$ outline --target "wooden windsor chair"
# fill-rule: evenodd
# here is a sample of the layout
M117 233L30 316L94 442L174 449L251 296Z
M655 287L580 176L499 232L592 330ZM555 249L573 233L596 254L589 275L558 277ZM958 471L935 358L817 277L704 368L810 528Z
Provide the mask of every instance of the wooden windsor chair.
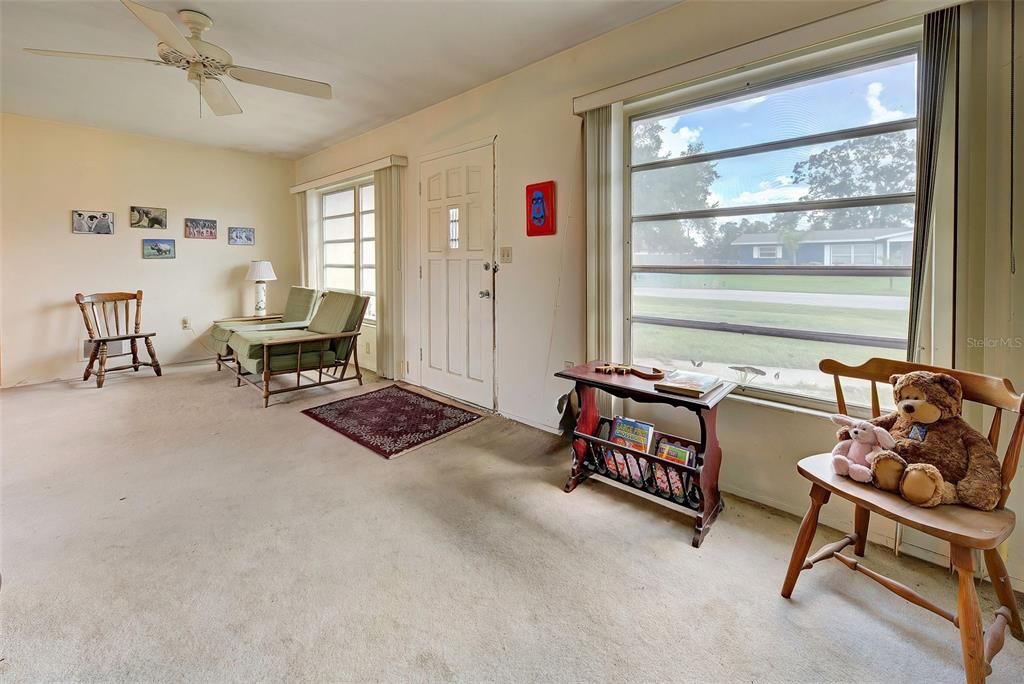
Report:
M850 367L830 359L821 361L819 370L833 376L839 412L847 411L840 378L851 378L871 381L872 416L881 414L877 383L888 383L889 376L917 370L946 373L958 379L962 386L964 399L996 409L987 436L993 448L997 447L1003 411L1018 414L1001 466L1002 492L995 510L986 512L953 504L921 509L896 495L834 474L829 453L806 457L798 463L798 472L812 482L810 494L811 504L801 523L782 590L782 597L790 598L801 571L811 569L817 562L832 558L872 579L904 599L949 620L960 632L966 680L971 684L982 683L991 671L991 661L1003 646L1007 626L1014 637L1024 641L1021 619L1007 571L997 547L1013 533L1016 515L1005 506L1018 465L1024 437L1024 398L1015 391L1009 380L979 374L874 357L860 366ZM855 556L864 557L870 516L873 512L950 543L950 557L958 577L957 614L946 610L904 585L865 567L857 560L839 552L853 544ZM833 493L855 504L854 532L808 556L816 529L819 511ZM999 602L992 624L984 631L974 580L974 550L981 550Z
M80 308L89 338L94 343L83 376L86 382L95 371L97 388L102 388L107 373L131 369L137 372L141 366L151 366L157 376L163 375L152 340L156 332L141 332L141 312L143 292L139 290L134 293L123 292L97 293L88 295L76 294L75 299ZM106 367L110 343L128 341L130 346L131 363L111 368ZM150 359L149 363L139 359L138 339L143 339ZM97 370L92 370L98 359L99 365ZM130 304L135 303L133 316Z

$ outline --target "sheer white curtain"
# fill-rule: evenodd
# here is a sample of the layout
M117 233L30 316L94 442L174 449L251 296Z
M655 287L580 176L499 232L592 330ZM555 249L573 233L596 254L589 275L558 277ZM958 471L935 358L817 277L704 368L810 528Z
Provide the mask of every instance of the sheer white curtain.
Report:
M309 254L310 238L307 214L307 192L301 192L294 195L299 246L299 286L309 287L310 280L309 267Z
M376 270L377 326L377 374L387 378L396 378L402 375L401 363L404 346L402 294L402 216L401 167L393 165L374 171L374 180L376 231Z
M613 106L607 106L584 113L584 138L586 186L587 270L587 332L586 347L588 360L600 359L609 362L628 362L623 356L623 312L622 308L623 246L621 222L621 199L617 193L621 191L620 170L615 121Z

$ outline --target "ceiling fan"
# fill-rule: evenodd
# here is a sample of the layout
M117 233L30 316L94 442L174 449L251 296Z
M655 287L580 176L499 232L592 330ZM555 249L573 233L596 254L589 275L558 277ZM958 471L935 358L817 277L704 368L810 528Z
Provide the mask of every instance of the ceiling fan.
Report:
M331 86L326 83L235 65L230 54L218 46L203 40L200 35L213 26L213 20L201 12L190 10L180 10L177 15L192 34L187 37L182 35L168 15L130 0L121 0L122 4L136 16L158 39L156 50L160 61L134 57L25 48L27 52L39 55L140 63L177 68L187 72L188 81L194 84L212 112L218 116L238 114L243 111L220 77L225 75L242 82L308 96L326 99L332 98Z

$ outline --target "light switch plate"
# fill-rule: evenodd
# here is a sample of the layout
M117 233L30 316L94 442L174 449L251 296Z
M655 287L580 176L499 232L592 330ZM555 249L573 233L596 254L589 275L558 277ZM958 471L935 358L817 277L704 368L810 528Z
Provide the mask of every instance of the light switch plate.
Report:
M499 263L512 263L512 248L508 246L500 247L499 254Z

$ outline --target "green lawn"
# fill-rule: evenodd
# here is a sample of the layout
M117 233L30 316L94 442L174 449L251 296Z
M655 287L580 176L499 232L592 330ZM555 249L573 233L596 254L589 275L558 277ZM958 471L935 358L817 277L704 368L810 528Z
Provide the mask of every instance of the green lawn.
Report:
M733 365L746 365L796 369L817 369L820 359L832 358L848 363L858 364L871 357L905 358L904 350L868 347L734 333L688 329L646 324L633 324L632 356L668 360L676 359L701 361L706 360Z
M731 274L725 275L641 273L633 275L635 287L663 287L678 288L752 290L786 292L802 292L836 294L863 294L909 296L910 281L908 277L852 276L763 275Z
M844 309L837 297L836 306L795 305L721 300L709 300L644 296L635 296L633 300L633 315L757 325L782 328L903 338L907 332L907 312L898 310Z

